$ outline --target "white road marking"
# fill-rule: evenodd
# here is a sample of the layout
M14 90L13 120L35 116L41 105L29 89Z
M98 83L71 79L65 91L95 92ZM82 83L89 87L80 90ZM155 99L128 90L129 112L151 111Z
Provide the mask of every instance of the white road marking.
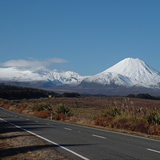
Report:
M104 139L106 139L106 137L101 136L93 134L92 136Z
M50 140L39 135L35 133L25 129L21 127L16 125L13 123L11 123L1 118L0 119L0 120L4 121L16 127L17 128L18 128L24 131L33 135L46 141L59 147L71 153L84 160L91 160L87 158L69 149L65 147L64 147L57 143Z
M147 148L147 150L158 153L160 154L160 151L155 150L153 149Z
M96 128L91 127L87 126L83 126L81 125L68 123L64 122L60 122L55 120L52 120L52 122L61 123L62 124L78 127L83 128L90 129L98 131L101 131L107 133L111 133L125 136L137 138L142 139L153 141L158 142L160 142L160 140L156 139L149 138L136 135L134 135L126 133L119 132L117 131L118 132L114 131L108 130ZM51 121L50 119L49 121Z
M73 130L70 128L63 128L67 130Z
M0 118L1 121L5 121L6 122L4 119Z

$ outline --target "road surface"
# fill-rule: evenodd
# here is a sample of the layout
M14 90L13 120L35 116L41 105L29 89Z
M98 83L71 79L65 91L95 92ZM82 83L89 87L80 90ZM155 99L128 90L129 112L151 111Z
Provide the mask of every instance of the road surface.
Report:
M26 116L9 111L0 107L0 121L3 121L5 123L9 123L14 126L32 134L53 144L57 146L57 148L60 152L64 153L70 157L75 160L160 160L160 140L149 139L138 136L133 136L128 134L120 133L99 129L92 128L60 122L47 120Z

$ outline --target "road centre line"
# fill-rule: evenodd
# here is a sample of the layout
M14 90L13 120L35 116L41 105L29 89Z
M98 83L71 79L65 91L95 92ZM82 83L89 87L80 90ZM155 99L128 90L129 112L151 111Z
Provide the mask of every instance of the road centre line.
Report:
M93 134L92 136L95 137L99 138L106 139L106 137L101 136Z
M159 153L160 155L160 151L155 150L153 149L147 148L147 150L152 152Z
M111 133L120 135L125 136L137 138L141 139L148 140L156 142L160 142L160 140L156 139L149 138L136 135L126 133L113 131L109 130L108 130L97 128L86 126L75 124L63 122L61 122L54 120L49 120L49 121L63 124L82 128L90 129L103 132L107 133Z
M66 126L64 129L72 131L71 130L73 129L69 128L66 128Z

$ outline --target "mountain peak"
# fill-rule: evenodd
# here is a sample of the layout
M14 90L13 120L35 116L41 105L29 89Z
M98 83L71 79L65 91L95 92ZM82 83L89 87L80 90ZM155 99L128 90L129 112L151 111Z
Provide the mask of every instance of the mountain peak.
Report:
M150 85L148 86L153 85L154 82L156 82L158 83L160 79L159 74L158 72L157 72L146 64L145 62L137 58L126 58L111 67L103 72L101 73L105 74L109 73L108 72L120 74L127 77L132 81L134 85L144 85L142 86Z
M122 62L120 63L128 63L129 64L130 62L130 66L132 63L138 64L137 63L143 64L144 66L145 62L144 61L138 58L126 58L122 60L118 63Z
M142 61L138 58L135 58L129 57L122 60L139 60Z
M127 74L133 74L133 72L144 71L144 70L151 71L152 73L153 69L150 67L143 61L138 58L126 58L122 60L116 64L109 68L105 71L103 72L114 72L124 75L122 74L126 74L127 71Z

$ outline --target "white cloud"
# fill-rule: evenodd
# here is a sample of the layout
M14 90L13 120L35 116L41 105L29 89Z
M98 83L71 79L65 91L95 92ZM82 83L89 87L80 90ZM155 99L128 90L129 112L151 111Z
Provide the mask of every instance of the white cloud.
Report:
M52 59L42 60L29 59L27 60L22 59L14 60L9 60L0 64L0 66L5 67L12 67L20 69L24 69L35 70L39 69L48 68L54 65L55 64L59 64L68 62L67 61L67 60L59 58L50 58Z

